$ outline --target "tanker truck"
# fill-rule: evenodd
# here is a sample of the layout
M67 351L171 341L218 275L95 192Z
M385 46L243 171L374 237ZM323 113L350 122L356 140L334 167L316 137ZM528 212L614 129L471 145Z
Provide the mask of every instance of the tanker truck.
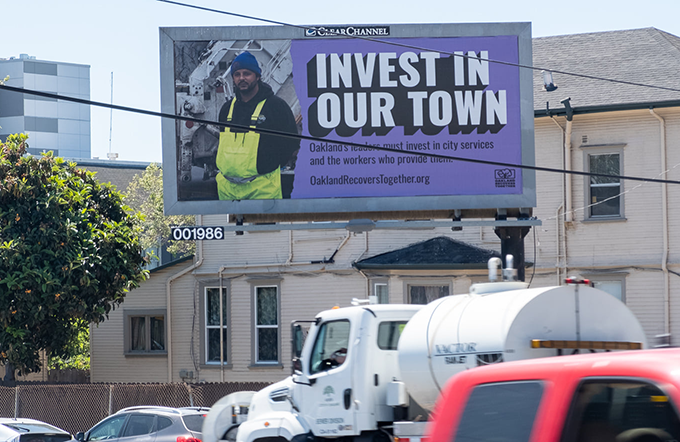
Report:
M257 392L241 392L224 397L212 407L203 425L203 441L235 440L239 442L318 442L333 439L360 442L380 442L392 440L417 442L423 434L429 413L446 381L457 373L480 366L516 360L556 356L563 354L641 349L647 346L645 334L634 314L620 301L608 293L589 286L586 281L568 280L565 286L529 288L527 284L512 280L512 268L503 269L504 280L495 281L501 259L493 258L488 265L491 282L471 285L469 293L444 297L425 305L362 304L322 311L312 320L303 346L303 323L292 322L292 375Z

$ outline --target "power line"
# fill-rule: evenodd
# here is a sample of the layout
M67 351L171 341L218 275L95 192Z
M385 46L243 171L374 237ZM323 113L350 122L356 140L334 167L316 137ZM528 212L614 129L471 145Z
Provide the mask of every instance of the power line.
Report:
M478 159L455 157L430 153L414 152L364 144L343 140L335 140L326 138L297 134L288 133L274 130L255 127L244 126L232 123L212 121L190 117L110 104L45 92L32 90L0 84L0 90L4 89L9 91L55 99L111 109L176 120L188 121L200 124L217 126L296 139L326 143L329 143L395 153L417 155L434 158L497 166L554 173L558 173L585 176L589 176L656 183L680 184L680 181L596 173L526 165Z
M660 86L596 76L546 68L532 66L498 60L488 59L473 57L463 54L441 50L438 50L386 40L362 36L341 34L326 28L325 32L339 36L374 42L411 49L430 52L436 52L456 57L469 58L473 58L476 60L528 69L536 71L547 71L564 75L628 85L658 89L674 92L680 92L680 89L670 87ZM237 13L183 3L171 0L155 0L160 2L211 12L273 24L305 30L315 30L314 27L299 25Z

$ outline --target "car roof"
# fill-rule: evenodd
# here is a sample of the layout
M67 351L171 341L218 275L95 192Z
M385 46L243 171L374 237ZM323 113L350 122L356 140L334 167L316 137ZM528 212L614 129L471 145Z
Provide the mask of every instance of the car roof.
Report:
M144 406L133 406L122 409L116 412L115 414L134 412L149 413L160 413L177 415L181 416L185 415L204 414L211 410L209 407L174 407L156 406L146 405Z
M567 374L571 377L618 376L636 377L667 380L673 382L680 387L680 348L619 351L589 354L557 356L499 363L473 369L459 374L450 379L450 383L464 381L474 384L480 383L499 382L506 380L552 379L561 378Z
M26 418L0 418L0 425L26 425L37 425L47 427L49 430L49 432L67 434L71 434L66 431L60 428L46 422L34 419Z

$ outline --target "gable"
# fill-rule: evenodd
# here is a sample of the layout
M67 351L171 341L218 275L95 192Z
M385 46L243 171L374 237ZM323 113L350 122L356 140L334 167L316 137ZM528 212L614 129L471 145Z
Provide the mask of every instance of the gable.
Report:
M358 269L411 269L415 270L426 269L485 269L490 258L500 256L497 252L473 246L444 236L440 236L402 248L357 261L353 266Z

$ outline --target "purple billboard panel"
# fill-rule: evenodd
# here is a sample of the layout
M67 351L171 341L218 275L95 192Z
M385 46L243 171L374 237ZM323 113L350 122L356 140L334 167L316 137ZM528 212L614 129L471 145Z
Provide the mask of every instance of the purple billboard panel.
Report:
M347 197L371 197L518 194L522 192L522 169L455 161L446 157L484 160L515 164L522 163L518 43L517 36L414 38L371 41L353 39L293 40L290 48L293 65L293 79L301 110L303 135L315 137L319 140L302 140L297 158L292 199ZM376 145L381 151L367 147Z

